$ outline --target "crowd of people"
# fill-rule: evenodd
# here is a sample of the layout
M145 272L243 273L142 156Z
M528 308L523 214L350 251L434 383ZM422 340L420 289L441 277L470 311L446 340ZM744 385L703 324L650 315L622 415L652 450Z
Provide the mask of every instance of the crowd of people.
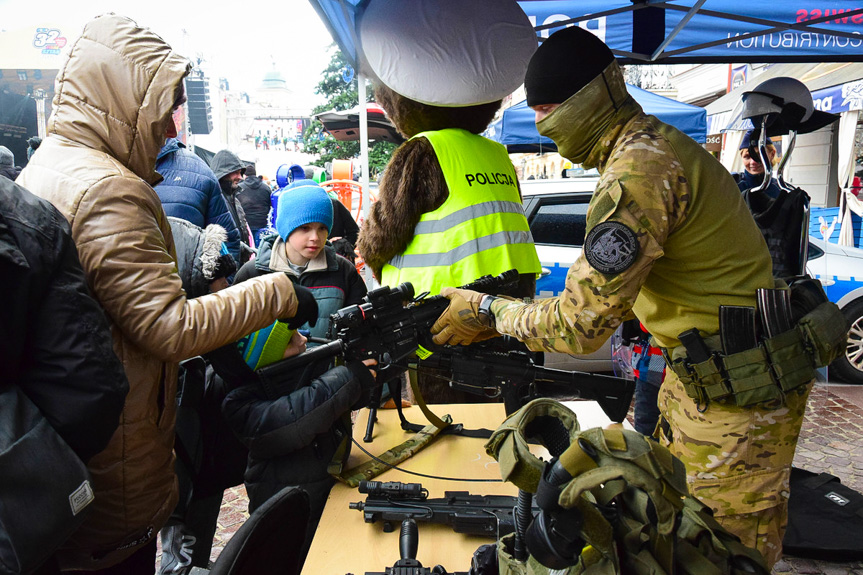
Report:
M59 76L46 139L32 139L23 171L8 149L0 146L0 265L14 271L3 284L17 303L0 316L15 345L3 345L5 381L22 388L89 469L94 498L84 522L60 545L46 550L37 573L80 572L133 575L179 573L208 564L222 492L245 482L252 512L287 485L307 491L312 510L300 556L306 555L331 487L333 463L344 463L350 449L351 411L367 405L376 381L375 360L317 367L296 374L290 392L274 398L260 385L256 369L297 354L327 335L330 313L363 300L367 287L351 260L355 245L382 285L413 282L417 292L443 293L451 303L432 329L437 344L463 345L503 334L515 337L532 350L583 353L596 349L634 314L644 363L638 430L664 444L686 466L689 491L712 509L718 521L773 564L781 555L790 467L810 384L770 402L700 404L663 360L684 357L679 335L693 328L707 340L719 332L718 306L755 306L756 290L776 288L768 250L730 174L696 142L644 112L626 91L622 73L606 44L579 27L566 28L518 55L525 66L499 71L495 93L468 94L457 101L429 102L381 74L375 96L408 141L396 151L380 185L379 198L361 229L339 201L301 172L276 195L251 163L226 148L207 163L180 143L171 113L185 102L184 83L191 64L151 31L113 13L89 21ZM601 173L588 216L585 250L569 271L564 294L532 301L540 266L523 210L516 172L503 147L479 136L507 95L523 82L540 133L554 139L562 156ZM513 268L520 272L518 299L496 297L453 287ZM743 148L746 186L765 168ZM498 174L497 185L475 186L464 174ZM425 393L435 396L438 377L424 382ZM156 562L156 539L161 532L162 559ZM460 400L441 393L437 401Z

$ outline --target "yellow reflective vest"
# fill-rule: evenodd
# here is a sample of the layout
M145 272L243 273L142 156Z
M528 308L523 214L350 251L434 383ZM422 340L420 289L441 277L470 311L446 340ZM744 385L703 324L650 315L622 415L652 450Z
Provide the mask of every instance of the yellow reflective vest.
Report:
M464 285L484 275L495 275L514 268L521 273L540 273L541 268L520 199L515 171L504 146L461 129L445 129L420 133L413 137L425 137L432 145L443 172L449 194L447 199L437 210L423 214L414 231L414 236L404 252L388 262L382 269L382 285L396 286L403 282L412 282L416 294L427 292L438 295L442 287Z

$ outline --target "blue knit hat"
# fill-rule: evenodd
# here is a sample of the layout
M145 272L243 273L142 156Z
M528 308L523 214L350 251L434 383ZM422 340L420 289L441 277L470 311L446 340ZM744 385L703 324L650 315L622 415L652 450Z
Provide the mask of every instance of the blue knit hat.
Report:
M292 232L297 228L303 225L314 222L322 223L330 231L333 224L333 207L332 202L325 190L316 183L310 180L299 180L286 187L279 196L275 227L282 239L286 241Z

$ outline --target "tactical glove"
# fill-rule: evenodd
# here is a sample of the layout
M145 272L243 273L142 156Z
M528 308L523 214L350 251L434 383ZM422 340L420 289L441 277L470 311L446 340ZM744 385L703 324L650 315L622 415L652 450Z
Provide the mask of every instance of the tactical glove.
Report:
M479 306L485 294L474 291L450 287L446 287L441 290L441 295L450 299L450 304L432 327L433 343L440 345L465 345L499 336L498 332L487 325L479 313Z
M315 326L318 316L318 305L311 291L307 288L294 282L293 287L297 301L297 309L295 315L290 318L282 318L287 324L289 328L295 330L307 323L311 326Z

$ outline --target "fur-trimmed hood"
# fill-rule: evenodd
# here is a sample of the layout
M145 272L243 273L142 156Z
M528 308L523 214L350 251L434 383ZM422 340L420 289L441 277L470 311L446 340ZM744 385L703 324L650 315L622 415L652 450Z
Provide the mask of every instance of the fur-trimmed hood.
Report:
M209 293L209 284L214 278L219 265L222 252L222 247L227 238L227 233L220 225L210 224L203 230L188 221L173 217L168 217L175 243L178 265L178 272L182 280L184 290L189 298L195 298Z

